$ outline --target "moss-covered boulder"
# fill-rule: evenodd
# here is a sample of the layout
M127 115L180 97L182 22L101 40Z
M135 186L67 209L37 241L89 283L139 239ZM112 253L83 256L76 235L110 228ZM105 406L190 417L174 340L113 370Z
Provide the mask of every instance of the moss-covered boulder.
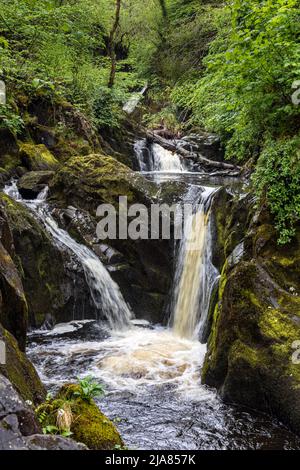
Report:
M20 178L17 183L19 192L24 199L35 199L38 195L48 184L51 179L54 175L54 171L33 171L27 173Z
M14 335L18 341L20 349L25 350L28 315L27 304L20 276L17 268L13 260L15 253L13 238L5 212L0 206L0 323Z
M42 429L35 414L31 403L26 402L10 381L2 375L0 370L0 401L1 405L0 414L0 450L87 450L86 445L77 443L71 439L63 437L59 435L46 435L42 434Z
M78 442L84 443L90 450L113 450L124 446L122 439L115 426L99 409L92 399L85 399L81 397L81 385L69 384L62 387L54 400L45 403L39 406L36 411L38 416L43 416L43 426L62 426L61 430L66 430L67 426L72 434L72 438Z
M147 202L154 195L157 190L156 186L147 181L140 175L133 172L130 168L111 157L101 154L93 154L82 157L72 157L66 163L57 173L50 186L52 197L58 202L64 205L64 206L71 202L76 206L82 208L95 212L99 204L108 203L116 205L119 201L119 196L127 196L129 204L135 202Z
M214 313L213 324L202 374L205 383L218 389L225 401L237 403L261 410L274 415L296 432L300 434L300 373L299 356L300 322L300 232L299 228L293 243L285 247L278 246L274 229L269 216L263 211L254 217L244 241L245 252L242 259L237 263L231 263L229 257L224 265L219 288L219 300Z
M37 405L44 400L46 393L45 389L34 367L23 352L19 348L16 339L6 330L0 324L0 341L3 341L5 345L6 355L6 359L5 364L0 364L0 373L4 375L11 383L23 400L28 400Z
M55 170L59 164L55 157L51 153L43 143L38 145L31 143L20 143L20 156L22 163L28 170L32 171Z

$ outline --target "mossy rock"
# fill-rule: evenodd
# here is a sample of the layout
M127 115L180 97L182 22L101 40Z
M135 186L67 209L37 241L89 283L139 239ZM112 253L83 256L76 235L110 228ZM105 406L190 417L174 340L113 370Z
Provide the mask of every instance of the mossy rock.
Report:
M0 161L0 163L1 171L5 172L9 172L20 166L21 162L20 157L16 155L9 155L8 154L1 156Z
M275 232L271 224L264 218L263 224L253 222L245 240L246 253L238 264L233 266L228 262L224 263L219 290L219 299L214 312L213 324L209 340L208 350L202 372L203 382L218 389L225 401L245 405L274 415L296 432L300 434L300 368L292 359L295 349L294 344L300 339L300 233L298 232L292 244L284 248L277 245Z
M20 143L20 155L22 163L28 170L33 171L53 170L57 169L59 163L56 159L44 144L37 145L30 143Z
M71 157L57 173L50 185L51 193L52 198L58 203L65 206L70 204L87 210L91 212L95 215L95 211L99 204L106 203L117 205L119 201L119 196L127 196L128 204L138 202L142 203L151 200L157 191L157 187L146 180L142 176L135 173L126 166L113 158L102 154L90 154L92 155L77 157Z
M67 403L71 410L73 415L72 420L71 429L73 439L84 444L91 450L112 450L118 447L125 447L122 439L114 424L101 412L93 400L86 400L73 394L80 391L80 386L73 384L66 384L58 393L54 400L45 403L38 407L36 411L38 416L44 416L42 426L48 425L57 426L57 412Z
M16 339L6 330L0 324L0 340L4 342L6 346L6 365L0 365L0 371L12 384L16 390L24 400L29 400L36 405L40 403L45 399L46 391L34 367L23 352L20 351Z
M26 300L21 279L18 271L10 255L0 241L0 321L15 337L18 341L21 349L25 350L28 315L27 301Z
M18 181L18 188L20 193L23 198L28 199L32 199L36 198L39 193L47 186L49 182L54 175L54 171L35 171L29 172L22 176Z

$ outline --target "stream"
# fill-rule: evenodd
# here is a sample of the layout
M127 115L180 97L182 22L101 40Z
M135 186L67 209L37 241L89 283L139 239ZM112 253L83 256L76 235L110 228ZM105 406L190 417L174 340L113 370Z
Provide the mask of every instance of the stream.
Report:
M173 293L170 300L171 315L168 326L152 325L145 321L134 318L119 289L104 266L91 250L72 239L70 235L57 225L47 204L47 189L34 201L26 201L21 198L14 182L5 188L6 193L28 207L38 221L44 226L59 249L71 251L83 267L92 298L96 306L104 311L107 321L81 320L55 326L53 330L40 330L29 333L28 356L35 366L49 391L54 392L63 384L92 374L105 388L105 396L97 400L101 409L117 425L128 449L169 450L278 449L300 449L300 439L279 423L262 414L223 404L215 391L201 384L201 371L207 347L203 343L211 293L219 278L219 272L212 264L212 231L210 213L210 205L219 183L191 172L184 164L181 158L154 144L148 156L144 151L144 141L138 141L135 146L136 158L141 172L156 182L175 179L187 183L187 193L192 194L198 209L187 222L188 229L178 247Z

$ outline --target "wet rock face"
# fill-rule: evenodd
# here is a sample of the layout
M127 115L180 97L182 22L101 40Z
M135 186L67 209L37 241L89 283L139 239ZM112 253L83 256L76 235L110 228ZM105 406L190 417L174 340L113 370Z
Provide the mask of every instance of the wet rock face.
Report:
M19 349L16 339L6 330L5 330L0 323L0 341L5 344L5 363L0 365L0 374L4 375L12 384L22 399L31 401L31 402L36 404L41 402L44 398L46 393L45 389L40 380L38 375L33 366L27 358L25 354Z
M219 301L215 309L207 356L203 370L203 381L209 385L218 388L225 401L239 403L274 415L296 432L300 433L300 368L295 347L300 337L300 230L297 231L297 236L289 246L281 247L277 245L276 236L271 220L267 212L263 210L252 219L244 240L244 253L236 257L228 257L224 265L219 290Z
M29 313L29 324L33 327L39 327L44 324L51 325L56 322L67 321L73 319L81 319L85 316L92 318L97 318L97 313L91 299L83 270L78 264L77 260L68 253L57 248L50 237L40 224L35 220L27 208L3 195L1 199L1 204L7 215L8 224L14 241L15 257L21 277ZM21 323L17 319L15 308L18 304L12 299L14 310L10 316L20 328Z
M202 132L203 133L193 134L183 138L180 142L180 145L184 148L189 151L198 153L207 158L212 160L219 161L224 161L224 148L222 147L219 135Z
M171 285L173 265L173 243L166 240L110 240L103 243L97 241L96 232L97 221L96 216L97 207L104 203L110 203L118 210L119 196L127 196L129 205L136 202L144 204L149 207L152 202L158 202L157 195L159 191L157 185L132 172L129 168L110 157L98 154L80 158L76 157L70 159L57 173L50 185L50 201L56 207L60 207L57 216L65 229L77 240L90 245L107 266L112 277L119 285L126 301L130 304L138 318L143 318L156 322L164 320L164 306ZM166 185L165 192L167 197L168 191L173 197L173 189Z
M27 324L28 318L28 311L27 304L21 278L12 258L15 254L12 234L4 211L0 207L0 295L0 321L4 327L12 333L18 341L21 349L25 350Z
M27 317L28 313L26 300L22 283L17 270L10 256L1 243L0 244L0 290L1 294L0 305L0 321L8 330L12 332L18 341L22 350L25 350L25 341L27 326Z

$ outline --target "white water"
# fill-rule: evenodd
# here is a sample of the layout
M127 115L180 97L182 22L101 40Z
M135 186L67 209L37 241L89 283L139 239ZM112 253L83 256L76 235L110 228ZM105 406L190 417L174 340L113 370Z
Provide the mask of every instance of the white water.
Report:
M149 149L147 146L146 140L141 140L136 142L134 147L135 153L139 166L140 171L147 172L179 173L184 172L184 166L178 154L172 152L165 149L158 144L152 144Z
M210 294L217 272L211 264L211 243L209 215L207 211L214 189L192 187L192 199L199 202L198 211L188 220L185 238L181 242L178 256L173 303L172 328L156 327L152 329L135 326L122 331L122 326L130 321L130 313L117 287L100 261L87 247L78 244L63 230L58 227L45 202L46 191L35 201L22 201L15 183L5 190L10 195L29 207L43 223L58 245L70 249L77 257L84 268L93 299L98 308L104 310L114 330L111 337L103 341L68 344L59 347L56 360L74 361L78 356L93 355L94 359L88 372L109 386L110 390L127 391L133 393L144 393L148 387L170 386L185 399L199 401L215 400L216 395L201 384L201 369L207 347L199 342L199 335L204 324L208 309ZM179 157L154 144L152 149L153 159L153 170L176 172L182 172L182 167ZM85 370L77 373L87 375ZM139 150L143 150L141 141Z
M178 257L177 257L173 298L172 307L172 318L171 322L174 333L180 337L193 339L202 338L207 319L212 291L219 276L218 271L212 263L212 233L210 215L210 205L213 195L217 189L205 187L201 195L198 203L196 212L187 221L183 239L181 240Z
M148 85L146 84L141 91L137 93L133 93L133 94L123 107L123 111L124 111L128 114L132 114L142 99L146 91L147 91Z
M87 247L78 243L64 230L58 227L57 223L51 215L49 208L46 202L48 190L47 186L35 200L24 200L19 193L16 182L14 181L4 188L4 192L12 198L28 207L51 235L56 245L61 249L69 249L76 257L83 267L87 283L89 287L92 299L96 307L107 319L112 329L121 329L129 325L132 314L123 297L118 286L113 280L108 272L98 257Z
M180 159L179 155L165 149L158 144L153 144L152 148L153 158L153 167L152 171L171 172L183 172L183 166Z

